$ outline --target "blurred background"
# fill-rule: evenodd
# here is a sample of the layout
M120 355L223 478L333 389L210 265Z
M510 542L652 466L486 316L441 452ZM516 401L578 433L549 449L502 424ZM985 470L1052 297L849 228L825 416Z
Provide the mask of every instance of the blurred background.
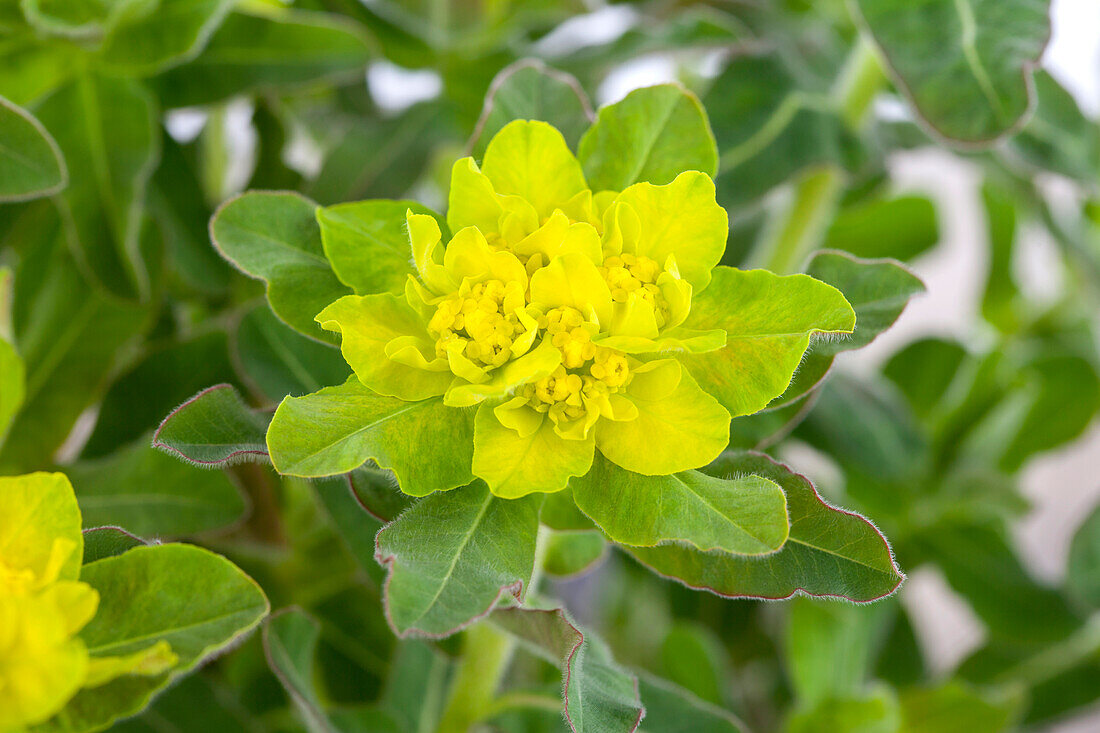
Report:
M799 254L778 268L794 272L821 246L904 261L926 284L889 331L863 349L832 356L806 360L799 392L763 414L734 421L733 447L763 449L809 476L828 500L871 517L891 541L908 580L898 596L868 607L804 599L783 603L733 601L691 592L602 547L552 585L579 618L604 634L619 662L660 675L737 714L754 730L899 730L887 721L845 729L830 715L874 716L897 702L928 712L919 731L1100 731L1100 354L1100 5L1094 0L1058 0L1044 1L1012 0L978 5L973 39L992 70L986 80L952 76L960 31L949 23L898 31L889 0L592 1L244 0L177 56L150 61L88 60L100 51L56 22L25 29L0 12L0 94L33 111L57 140L71 168L60 211L50 199L0 207L0 264L14 269L13 323L33 386L0 454L3 473L64 466L86 507L153 479L193 491L197 478L149 449L149 434L170 410L202 387L229 381L260 408L345 378L339 355L289 330L262 305L263 286L231 269L211 248L205 225L217 204L248 188L297 190L323 205L370 198L412 198L443 210L450 162L466 153L491 85L503 86L525 58L567 75L547 104L609 104L641 86L679 80L703 100L719 145L718 198L732 218L726 265L774 265L777 241ZM241 490L249 499L189 523L84 510L89 522L121 523L146 537L186 537L228 555L262 583L276 607L301 604L325 625L317 677L328 701L351 704L376 698L399 651L378 609L379 569L345 546L326 502L306 486L240 466L226 485L202 478L205 493ZM301 730L255 639L118 730L183 730L196 707L223 710L225 730ZM114 201L98 201L96 172L80 153L88 144L71 122L88 112L71 92L69 71L100 62L116 130L107 152L133 168ZM554 715L508 722L508 730L556 730ZM305 378L278 357L280 347L307 354ZM516 674L556 686L556 673L535 667ZM823 175L833 182L827 195L814 196ZM955 18L955 2L929 1ZM363 537L378 528L364 515Z

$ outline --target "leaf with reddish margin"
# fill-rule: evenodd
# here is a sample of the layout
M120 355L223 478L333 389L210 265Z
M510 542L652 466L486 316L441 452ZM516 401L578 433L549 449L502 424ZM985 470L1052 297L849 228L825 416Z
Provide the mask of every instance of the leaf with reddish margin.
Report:
M760 558L746 558L718 553L708 553L673 545L650 548L622 548L658 574L680 581L692 589L707 590L723 597L743 597L776 600L789 598L799 593L811 596L841 598L860 603L875 601L892 594L899 588L905 577L898 567L886 538L864 517L829 505L822 500L809 480L763 454L748 452L726 454L704 470L717 475L757 474L778 483L786 493L790 520L790 535L785 545L776 553Z
M270 415L247 406L234 388L226 383L207 388L185 402L165 418L153 436L153 446L200 467L219 468L244 462L270 463L265 437Z
M533 496L515 500L502 499L490 493L485 482L478 480L468 486L427 496L377 533L375 559L388 570L383 597L386 619L399 637L441 638L452 635L488 613L510 595L519 601L533 572L540 499Z
M396 477L390 472L375 468L364 467L355 470L346 476L350 484L352 495L363 509L380 522L391 522L413 503L414 499L400 491Z
M524 641L529 648L562 668L563 681L564 715L572 733L613 732L634 733L647 713L639 697L637 678L614 664L607 648L597 639L581 630L568 616L564 609L507 608L498 610L491 617L495 624Z

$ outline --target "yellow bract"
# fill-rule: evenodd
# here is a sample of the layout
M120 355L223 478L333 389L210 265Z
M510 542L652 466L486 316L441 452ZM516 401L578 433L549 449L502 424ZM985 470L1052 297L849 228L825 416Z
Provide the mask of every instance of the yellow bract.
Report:
M78 690L128 674L159 674L177 661L164 641L150 649L157 652L155 659L145 652L126 658L92 658L78 634L93 619L99 604L99 594L90 585L78 581L83 553L81 517L71 484L63 474L36 473L24 476L0 477L0 732L14 731L44 721L58 713Z

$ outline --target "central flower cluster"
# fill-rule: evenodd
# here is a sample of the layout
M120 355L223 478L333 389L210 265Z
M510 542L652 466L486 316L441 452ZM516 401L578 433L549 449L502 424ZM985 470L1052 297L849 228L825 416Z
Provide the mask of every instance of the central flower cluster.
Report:
M469 285L439 302L427 327L436 340L436 356L444 357L453 352L485 367L491 368L500 366L514 356L520 356L530 348L535 336L530 317L524 312L525 297L522 285L515 281L506 283L500 280L491 280Z
M555 450L590 451L593 440L607 456L644 472L654 465L614 448L648 438L654 418L638 420L644 414L655 415L674 403L705 402L715 423L730 418L715 402L713 406L674 357L678 354L715 350L725 345L724 330L696 331L685 328L693 293L705 288L724 248L729 219L715 200L714 184L706 174L688 170L664 185L638 182L621 191L590 191L580 166L557 131L545 123L517 121L506 126L491 140L480 168L470 157L457 161L452 172L447 239L439 217L409 210L406 218L415 274L410 274L403 296L394 293L345 296L317 315L322 327L341 333L342 351L362 385L378 394L412 402L440 396L447 407L478 407L477 445L543 442ZM522 487L503 488L487 477L492 489L506 492L561 489L562 476L554 475ZM488 452L478 452L476 471ZM668 469L680 470L680 456ZM685 464L700 459L685 454Z

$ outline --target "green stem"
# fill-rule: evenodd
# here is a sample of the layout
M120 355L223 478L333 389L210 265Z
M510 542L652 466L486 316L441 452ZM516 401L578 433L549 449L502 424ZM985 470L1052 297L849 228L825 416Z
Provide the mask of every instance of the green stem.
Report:
M466 631L462 655L451 688L449 697L436 733L465 733L476 723L489 717L500 709L496 694L516 647L515 638L484 621L471 627ZM548 529L540 525L537 536L534 563L531 578L525 593L525 599L535 593L542 577L546 548L550 533Z
M780 274L795 272L812 252L818 248L834 215L844 187L845 173L839 165L829 164L806 171L795 186L793 198L789 206L769 228L754 257L759 265ZM862 125L875 95L884 83L885 78L874 50L866 40L859 40L834 86L831 97L836 100L835 111L851 129L856 130Z
M439 724L438 733L466 733L492 707L497 689L514 652L515 641L511 636L487 623L479 623L469 628L466 632L463 654L452 685L449 699Z
M818 247L833 216L843 187L844 173L838 166L829 165L808 171L795 185L793 200L770 239L765 242L764 251L767 255L761 264L764 268L780 274L796 272L810 253Z

